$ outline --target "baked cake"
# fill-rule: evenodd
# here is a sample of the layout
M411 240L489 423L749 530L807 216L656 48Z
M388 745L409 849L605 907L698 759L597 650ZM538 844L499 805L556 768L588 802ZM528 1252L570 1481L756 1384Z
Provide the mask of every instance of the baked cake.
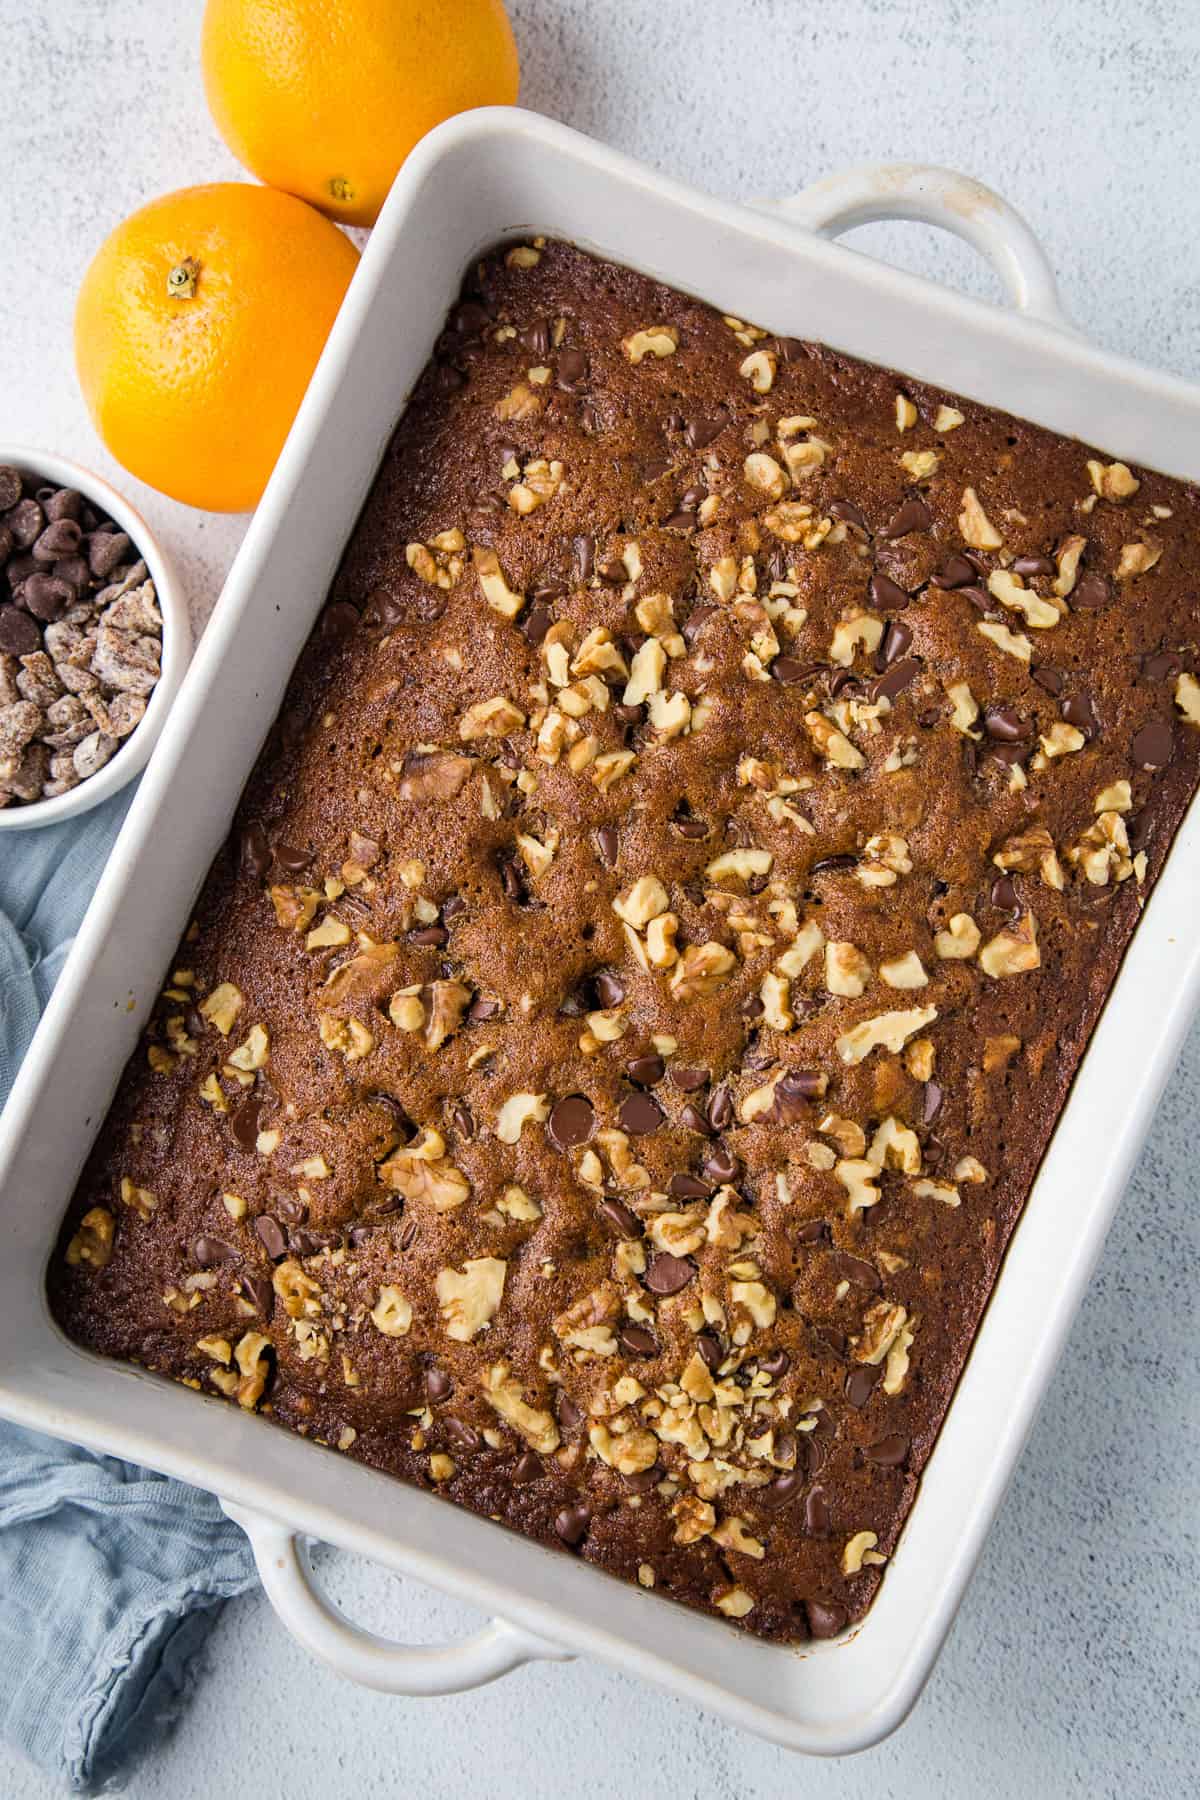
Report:
M48 1277L54 1313L75 1341L259 1411L328 1447L771 1640L829 1637L863 1615L883 1574L1071 1079L1198 776L1200 515L1195 490L927 385L767 331L562 243L535 241L491 253L472 270L394 438L321 616L72 1203Z

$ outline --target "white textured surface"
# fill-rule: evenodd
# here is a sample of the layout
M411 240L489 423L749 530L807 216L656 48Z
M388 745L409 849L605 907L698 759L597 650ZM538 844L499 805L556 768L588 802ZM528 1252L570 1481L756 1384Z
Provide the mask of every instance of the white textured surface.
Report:
M292 1800L389 1793L606 1796L633 1789L682 1797L803 1792L817 1800L1152 1797L1194 1793L1200 1742L1196 1616L1200 1420L1194 1342L1200 1247L1195 1181L1200 1030L1171 1085L1044 1412L947 1650L913 1719L890 1743L842 1764L804 1764L595 1666L531 1669L476 1695L434 1702L391 1701L344 1687L289 1644L258 1597L230 1606L215 1630L193 1702L175 1733L127 1782L134 1800L205 1800L221 1791ZM1200 378L1200 235L1196 231L1195 171L1200 157L1200 9L1180 0L839 0L511 0L526 69L523 100L702 186L730 195L784 193L841 164L887 158L949 162L993 184L1020 208L1048 244L1073 316L1105 345ZM242 522L187 512L122 476L96 443L75 389L69 344L73 295L88 255L112 222L167 188L236 174L205 113L197 66L198 0L0 0L0 221L0 434L57 449L104 469L143 509L177 554L201 622L241 535ZM339 1556L325 1562L331 1587L365 1623L415 1642L467 1629L469 1611ZM918 229L871 228L860 244L986 294L990 280L963 247ZM0 1795L33 1800L57 1790L0 1747Z

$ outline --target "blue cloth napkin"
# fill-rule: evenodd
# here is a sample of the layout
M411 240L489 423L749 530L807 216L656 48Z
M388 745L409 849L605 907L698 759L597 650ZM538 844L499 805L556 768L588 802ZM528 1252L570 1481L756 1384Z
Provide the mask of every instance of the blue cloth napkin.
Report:
M0 1733L74 1792L93 1792L106 1784L173 1721L185 1698L204 1638L221 1601L247 1589L256 1578L248 1542L211 1496L113 1458L106 1458L0 1421ZM130 796L126 793L61 826L0 834L0 1105L6 1096L125 814Z

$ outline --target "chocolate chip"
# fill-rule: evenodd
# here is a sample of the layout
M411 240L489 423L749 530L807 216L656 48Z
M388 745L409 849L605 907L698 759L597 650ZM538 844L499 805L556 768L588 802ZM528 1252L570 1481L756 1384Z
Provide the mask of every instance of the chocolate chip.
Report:
M526 1451L518 1460L509 1473L508 1480L513 1485L525 1485L540 1478L543 1472L541 1461L532 1451Z
M672 1067L670 1074L671 1081L681 1092L694 1093L703 1088L709 1080L709 1070L700 1068Z
M427 947L443 947L448 941L448 934L442 925L432 924L411 930L408 934L409 941L417 945Z
M487 996L479 996L472 1004L468 1012L468 1020L472 1023L477 1023L485 1021L498 1015L502 1009L500 1000Z
M922 1103L922 1123L927 1125L932 1123L940 1110L943 1100L943 1090L940 1084L934 1081L929 1081L924 1084Z
M616 867L619 853L619 832L615 826L607 825L598 829L596 836L597 848L601 859L605 866L611 869Z
M874 1265L846 1251L832 1250L829 1256L829 1268L839 1279L843 1279L874 1292L882 1291L882 1281Z
M259 1274L245 1274L240 1279L238 1288L258 1313L269 1316L273 1307L273 1286L268 1278Z
M707 1137L712 1135L712 1129L706 1116L695 1104L690 1102L681 1109L680 1122L684 1128Z
M980 571L963 555L953 552L931 578L933 585L943 589L957 589L973 584Z
M613 1197L604 1197L597 1204L597 1211L608 1227L619 1240L634 1241L642 1235L641 1223L634 1212L623 1202Z
M666 1471L662 1464L656 1462L652 1467L623 1477L626 1490L632 1494L642 1494L647 1492L665 1478Z
M966 599L979 613L988 614L997 610L989 593L986 589L978 585L961 586L957 591L962 599Z
M913 532L930 530L933 523L932 513L926 503L919 496L911 496L904 501L882 532L881 536L892 540L901 538Z
M724 1352L719 1339L714 1332L707 1330L698 1334L695 1340L695 1347L705 1365L711 1373L715 1373L724 1359Z
M17 505L22 495L22 478L18 470L9 465L2 465L0 469L0 511L6 512Z
M774 658L770 665L770 673L773 680L783 686L798 685L805 681L810 671L810 667L797 658L789 655L781 655Z
M1174 679L1182 670L1182 660L1176 652L1165 651L1145 657L1141 664L1141 673L1146 679L1155 680Z
M453 1381L448 1373L435 1365L430 1365L425 1372L425 1390L428 1401L434 1405L447 1398L453 1389Z
M1099 723L1091 699L1086 695L1071 695L1060 703L1060 711L1064 720L1082 731L1090 739L1095 737L1099 731Z
M1174 745L1174 728L1169 720L1151 720L1134 735L1131 745L1131 754L1136 767L1152 772L1167 766L1172 757Z
M1004 743L1019 742L1028 736L1029 728L1012 707L1007 705L992 705L985 710L983 720L988 737Z
M365 604L363 616L367 624L390 630L402 620L405 610L402 601L382 588L375 588L368 596Z
M557 1514L554 1521L554 1528L560 1539L570 1547L577 1547L586 1536L590 1525L591 1515L590 1509L582 1502L562 1509Z
M686 1172L677 1172L670 1177L669 1190L673 1197L683 1199L699 1199L706 1198L712 1193L712 1184Z
M277 1220L270 1214L258 1215L254 1222L255 1233L271 1258L276 1261L285 1255L287 1247L283 1232Z
M837 872L846 872L857 867L857 857L848 853L840 853L821 858L811 864L808 872L810 876L820 873Z
M298 1196L286 1191L277 1191L273 1196L273 1204L276 1211L288 1222L292 1224L299 1223L305 1216L305 1204Z
M651 1261L645 1274L645 1284L654 1293L664 1297L680 1292L697 1274L696 1265L686 1258L680 1258L665 1252L657 1254Z
M913 636L911 628L901 620L889 619L885 626L876 658L876 669L881 672L905 657L912 644Z
M625 998L625 984L612 969L601 969L595 974L594 981L596 993L602 1007L611 1008L619 1005Z
M39 572L29 576L22 588L22 604L36 618L45 623L57 621L75 600L75 590L71 584L57 575Z
M866 1460L883 1467L898 1467L904 1463L909 1453L910 1441L907 1437L899 1433L892 1433L863 1448L863 1455Z
M1024 555L1015 559L1012 565L1013 572L1023 578L1052 577L1057 573L1056 566L1053 560L1043 555Z
M583 585L591 579L595 564L595 542L592 536L585 534L578 534L572 540L572 574L575 585Z
M797 1227L793 1235L795 1243L805 1245L828 1240L830 1236L830 1223L824 1219L814 1219L806 1221Z
M783 1473L778 1476L759 1492L759 1501L768 1511L775 1512L781 1510L797 1498L804 1485L802 1475L794 1470Z
M191 1246L191 1254L198 1267L206 1268L239 1260L240 1253L235 1246L218 1237L202 1234L194 1239Z
M557 385L566 392L574 391L586 381L588 366L587 359L583 351L575 347L567 346L560 350L557 361Z
M621 1327L617 1334L618 1346L627 1357L636 1358L658 1355L659 1345L654 1335L647 1327L634 1323L627 1323Z
M699 604L692 609L683 627L683 635L687 644L691 646L707 621L716 615L718 609L714 606L706 604Z
M475 1134L475 1121L470 1108L466 1101L460 1098L451 1103L448 1110L449 1121L461 1139L471 1141Z
M700 841L709 835L710 827L707 821L697 818L685 816L673 818L672 824L677 833L686 840L693 841Z
M780 1349L765 1357L761 1356L757 1359L757 1368L772 1381L777 1382L787 1373L791 1365L791 1358L785 1350Z
M1061 694L1064 684L1064 677L1059 671L1047 665L1041 665L1031 669L1031 679L1047 692L1055 696Z
M1018 905L1017 889L1011 877L1004 874L993 881L990 892L990 898L992 906L1005 911L1014 911Z
M713 1129L719 1132L727 1128L733 1122L734 1112L732 1096L728 1087L723 1084L714 1091L708 1109L708 1118Z
M39 626L29 613L14 605L2 605L0 609L0 652L15 656L31 655L42 647L42 636Z
M314 860L314 852L280 842L275 844L273 853L275 860L281 869L290 874L298 874L307 869Z
M805 1603L811 1637L815 1640L828 1640L838 1635L848 1623L848 1614L846 1608L838 1603L809 1599Z
M1113 597L1112 586L1106 577L1096 571L1081 576L1072 591L1069 604L1075 609L1098 610L1106 608L1111 602Z
M798 1122L806 1116L808 1102L819 1095L822 1076L816 1071L794 1070L783 1075L776 1084L773 1108L773 1116L776 1122L788 1124Z
M920 672L921 664L914 658L905 658L896 662L872 684L871 693L872 702L882 698L893 700L909 686Z
M557 1420L564 1431L570 1433L577 1431L583 1420L584 1414L565 1390L559 1389L554 1403Z
M730 414L722 409L710 416L699 416L687 421L684 426L684 438L691 449L704 449L717 438L729 423Z
M231 1118L230 1123L231 1131L236 1143L244 1150L251 1151L255 1149L262 1114L265 1109L263 1100L258 1097L252 1097L243 1102Z
M855 525L865 532L869 532L869 527L865 516L859 506L851 500L835 499L828 503L827 512L836 519Z
M851 1406L860 1410L866 1406L883 1373L882 1365L860 1364L851 1370L846 1377L844 1388L846 1399Z
M706 1153L702 1166L702 1172L712 1182L719 1185L735 1181L740 1174L742 1166L740 1161L726 1145L719 1143Z
M665 1121L665 1112L652 1095L642 1092L636 1092L627 1096L619 1108L618 1119L621 1128L632 1136L648 1135L658 1130Z
M902 610L910 604L910 595L890 577L877 569L872 575L868 587L868 603L880 611Z
M645 1087L653 1087L663 1080L666 1067L664 1059L658 1054L647 1054L630 1060L625 1066L625 1072L631 1080Z
M77 521L68 518L64 518L47 525L32 544L32 554L41 563L53 563L61 558L73 556L78 552L82 539L81 529Z
M809 1536L824 1537L829 1534L831 1526L831 1514L824 1491L818 1486L814 1486L807 1495L804 1508L805 1530Z
M571 1095L557 1101L549 1116L547 1131L552 1143L564 1153L587 1142L594 1128L594 1112L590 1101L581 1095Z

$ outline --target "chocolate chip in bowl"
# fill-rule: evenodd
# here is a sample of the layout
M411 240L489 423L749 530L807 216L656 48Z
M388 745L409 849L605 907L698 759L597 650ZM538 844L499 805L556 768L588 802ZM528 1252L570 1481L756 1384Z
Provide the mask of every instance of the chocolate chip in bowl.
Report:
M144 767L188 662L191 636L186 605L169 562L143 519L101 478L69 460L38 450L0 445L0 830L54 823L89 809L118 790Z

